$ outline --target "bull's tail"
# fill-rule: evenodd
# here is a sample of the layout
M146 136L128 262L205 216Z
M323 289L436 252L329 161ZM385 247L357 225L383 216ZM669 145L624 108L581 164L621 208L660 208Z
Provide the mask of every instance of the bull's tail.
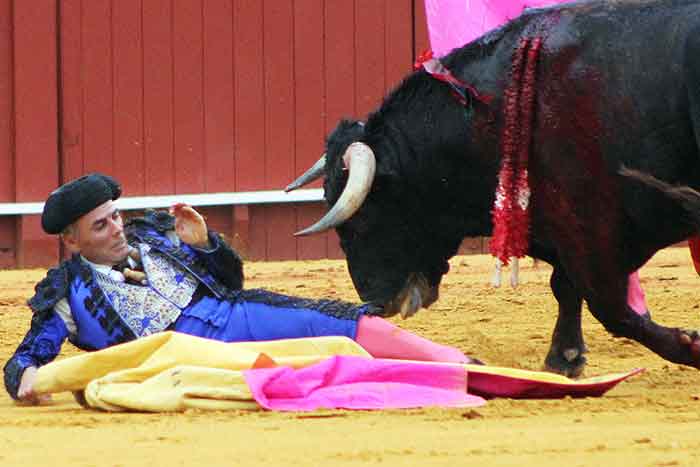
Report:
M683 207L690 217L691 222L700 228L700 192L697 191L687 186L675 186L654 177L646 173L623 166L619 171L620 175L633 179L658 190L670 198L679 202L682 207Z

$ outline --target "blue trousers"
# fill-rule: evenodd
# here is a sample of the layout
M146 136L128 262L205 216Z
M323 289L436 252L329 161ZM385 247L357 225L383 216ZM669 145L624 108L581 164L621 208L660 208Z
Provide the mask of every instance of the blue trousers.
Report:
M201 300L185 309L175 323L173 330L192 335L227 342L272 340L278 339L327 336L345 336L355 340L357 330L357 319L334 317L317 310L309 308L288 307L255 302L238 301L234 302L204 296Z

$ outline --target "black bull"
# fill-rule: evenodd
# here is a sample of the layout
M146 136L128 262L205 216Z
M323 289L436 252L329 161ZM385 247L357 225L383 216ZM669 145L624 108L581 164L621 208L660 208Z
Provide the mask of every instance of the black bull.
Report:
M524 37L543 39L537 66L529 170L531 223L528 254L552 264L551 287L560 307L546 364L550 370L577 376L585 365L585 346L581 330L581 300L612 335L634 339L669 361L700 368L700 339L694 331L665 327L634 313L626 304L627 277L660 249L685 239L699 230L676 201L638 180L619 175L623 166L642 171L669 183L700 188L700 2L686 0L581 2L528 12L497 30L449 54L441 61L457 78L493 99L486 103L474 99L464 107L449 86L421 70L409 75L365 122L342 121L328 139L325 158L321 163L326 199L334 214L311 232L336 226L355 287L362 299L378 304L378 315L411 314L418 308L428 306L436 299L441 278L464 237L489 236L493 229L491 214L501 158L504 93L509 84L513 51ZM360 194L343 195L345 187L358 184L352 173L356 165L368 179ZM350 143L360 150L363 162L355 164ZM367 153L375 166L366 169Z

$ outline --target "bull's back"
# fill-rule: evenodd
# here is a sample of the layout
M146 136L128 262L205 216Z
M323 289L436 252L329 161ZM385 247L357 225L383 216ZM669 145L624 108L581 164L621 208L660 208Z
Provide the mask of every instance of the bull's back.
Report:
M659 153L697 152L688 120L688 85L687 78L688 56L687 45L689 36L700 33L700 1L611 1L579 2L558 8L533 12L526 16L523 28L539 29L544 38L544 46L540 56L537 89L541 123L563 138L591 138L609 165L629 161L651 151ZM592 152L594 143L576 145Z
M557 8L538 10L526 15L522 27L524 35L539 35L545 39L540 67L541 76L578 81L587 79L597 81L601 92L613 97L623 94L640 98L648 101L661 91L678 89L684 83L683 70L685 59L685 47L688 36L700 26L700 1L680 1L657 0L653 1L609 1L577 2ZM656 93L649 93L648 88L654 88Z
M580 2L559 8L532 12L524 18L523 28L541 32L544 42L538 69L536 126L532 167L533 177L541 176L566 192L573 214L586 220L592 231L605 232L605 238L654 238L647 247L650 251L683 239L688 229L677 206L651 192L627 183L620 185L617 172L622 164L644 170L673 183L700 186L700 159L692 121L689 114L689 84L687 70L695 56L688 54L688 39L700 30L700 1L683 1L605 2ZM659 226L659 218L670 220L664 227ZM625 225L626 234L611 227Z

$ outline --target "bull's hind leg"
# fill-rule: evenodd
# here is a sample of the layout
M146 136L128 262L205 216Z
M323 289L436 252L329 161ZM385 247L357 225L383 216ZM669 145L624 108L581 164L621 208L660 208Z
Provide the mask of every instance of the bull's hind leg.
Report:
M696 331L665 327L655 323L649 316L636 314L626 303L625 294L610 288L598 287L596 296L587 299L588 307L596 318L613 336L630 338L640 343L667 360L676 363L700 368L700 337Z
M597 293L595 298L588 300L589 307L598 320L613 334L631 338L639 342L666 359L673 362L700 368L700 338L696 331L689 331L677 328L667 328L656 323L647 316L639 316L628 307L621 304L619 300L609 300L614 295ZM696 138L696 146L700 148L700 61L696 59L700 53L700 25L695 25L688 34L685 47L685 58L684 62L689 104L689 113Z
M581 374L585 367L586 359L584 355L586 348L581 329L581 311L582 299L572 284L559 265L555 265L550 281L551 288L559 304L559 313L553 334L549 351L545 360L545 369L571 377L575 377Z

